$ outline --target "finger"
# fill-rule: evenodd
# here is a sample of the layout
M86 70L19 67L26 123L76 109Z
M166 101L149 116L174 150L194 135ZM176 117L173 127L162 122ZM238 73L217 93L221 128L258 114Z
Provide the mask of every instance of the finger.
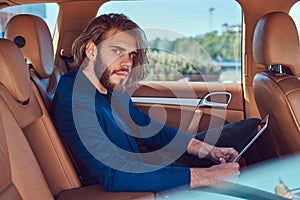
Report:
M234 154L231 154L230 161L232 161L238 156L238 152L236 150Z
M231 155L230 151L227 150L229 149L219 149L221 150L216 153L217 155L217 156L225 158L227 157L227 158Z
M226 154L227 152L226 157L227 155L227 160L233 160L237 155L238 157L238 153L235 149L231 148L228 148Z
M233 148L227 148L226 151L226 153L232 155L233 154L237 154L237 151Z
M214 152L214 153L211 154L211 160L216 163L220 163L220 160L221 156L218 156L218 154Z
M226 163L226 160L223 158L219 158L219 161L222 165L222 163Z
M228 157L228 161L232 161L239 155L237 154L231 154L229 158Z

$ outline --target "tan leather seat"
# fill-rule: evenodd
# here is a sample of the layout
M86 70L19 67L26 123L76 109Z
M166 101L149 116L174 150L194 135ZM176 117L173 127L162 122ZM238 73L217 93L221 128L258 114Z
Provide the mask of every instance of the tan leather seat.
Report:
M80 186L80 182L78 178L75 170L54 127L50 117L39 95L35 86L30 80L29 72L20 51L13 43L8 43L7 41L1 40L2 42L0 48L2 52L5 51L5 58L6 62L1 67L0 84L1 82L0 94L8 105L30 144L52 192L55 195L64 190ZM21 57L16 57L17 52Z
M9 39L15 43L21 50L29 65L31 72L31 79L36 85L48 110L52 109L51 108L51 103L58 82L60 77L60 72L58 68L54 66L54 52L53 48L52 39L49 28L42 18L33 15L27 14L21 14L15 16L10 19L6 26L5 31L5 37Z
M0 183L0 200L15 199L54 199L49 189L45 179L32 151L24 135L20 126L13 115L1 94L0 101L0 164L1 168ZM15 74L13 75L7 71L12 69L5 67L13 64L8 60L23 60L23 56L15 46L10 41L1 39L0 42L0 65L2 73L0 73L0 80L1 84L0 87L1 93L8 93L8 90L12 91L12 97L15 101L26 102L30 94L30 85L28 81L23 84L25 85L13 86L12 81L18 80L22 81L26 76L22 79L18 79L25 75ZM25 66L25 62L17 65ZM29 80L29 73L27 77Z
M280 12L273 12L264 16L259 20L255 29L253 43L253 52L255 61L260 64L266 66L267 70L255 75L253 85L255 98L259 111L262 116L270 113L270 121L269 130L272 135L277 150L279 155L283 155L300 152L300 82L299 78L300 74L300 57L298 31L292 19L288 14Z
M0 39L0 66L1 70L0 77L0 100L5 102L9 111L13 116L9 118L7 124L9 132L14 132L10 128L10 123L14 123L10 118L15 118L15 122L19 130L12 134L14 142L18 142L13 148L13 153L18 154L23 148L16 147L25 142L18 141L18 137L13 134L21 134L17 132L22 131L30 145L38 162L39 166L36 163L36 161L25 153L20 153L21 156L17 155L13 164L13 168L9 167L6 160L7 156L0 154L0 162L1 169L0 182L0 186L3 191L8 188L8 196L13 195L11 199L18 199L19 196L21 199L51 199L59 195L59 199L69 199L69 197L74 197L74 199L82 199L92 193L94 199L100 199L108 196L112 199L133 199L139 197L146 199L153 198L153 193L149 192L141 193L113 193L110 197L109 193L103 192L100 185L91 186L80 189L82 195L74 195L79 192L75 188L82 187L73 166L56 132L41 98L38 94L35 86L30 80L30 76L22 54L18 48L11 41L4 39ZM17 179L21 182L17 189L9 179L10 174L17 174ZM6 149L5 144L1 144L0 152ZM2 191L1 189L0 199L7 199L6 196L2 196ZM25 176L21 176L19 171L29 174ZM5 175L8 174L7 176L2 176L2 170L5 170ZM34 188L36 193L42 194L32 194ZM33 184L30 186L24 186L24 184ZM38 177L37 183L33 181ZM29 151L27 147L23 151ZM27 194L24 198L22 194ZM40 174L39 170L43 171ZM97 187L99 190L95 191Z
M38 104L41 110L35 121L31 121L30 126L24 128L26 136L34 151L49 182L50 187L53 193L56 194L65 189L69 189L80 186L80 182L61 141L53 125L49 112L51 108L51 103L60 74L54 71L54 56L52 42L52 38L47 24L39 17L27 14L20 14L11 18L7 24L4 36L13 41L21 50L30 67L30 77L35 100L34 99L34 104ZM40 130L42 130L40 134L36 133ZM59 174L60 179L55 178ZM21 110L17 115L22 112Z
M0 98L0 163L1 167L0 186L0 200L27 199L40 199L51 200L53 197L48 187L40 168L28 143L16 121L1 97Z

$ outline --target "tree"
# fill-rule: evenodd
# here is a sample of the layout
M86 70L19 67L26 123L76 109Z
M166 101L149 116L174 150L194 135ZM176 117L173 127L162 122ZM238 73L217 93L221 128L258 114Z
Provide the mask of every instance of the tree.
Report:
M218 80L221 70L220 66L215 65L214 61L226 60L229 61L235 61L240 60L240 51L241 39L240 33L230 30L226 30L220 36L215 32L207 33L203 36L179 38L173 41L157 38L149 42L149 48L150 46L148 57L150 63L148 80L177 80L184 79L200 81L207 80L207 79Z

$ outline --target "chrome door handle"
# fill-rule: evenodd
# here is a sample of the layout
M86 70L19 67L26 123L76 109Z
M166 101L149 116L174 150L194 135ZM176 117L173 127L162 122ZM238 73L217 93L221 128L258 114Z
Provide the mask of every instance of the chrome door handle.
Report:
M198 107L208 107L221 108L226 109L231 101L232 97L232 94L228 92L211 92L203 97L200 102L199 101ZM218 102L218 101L222 101L223 102Z

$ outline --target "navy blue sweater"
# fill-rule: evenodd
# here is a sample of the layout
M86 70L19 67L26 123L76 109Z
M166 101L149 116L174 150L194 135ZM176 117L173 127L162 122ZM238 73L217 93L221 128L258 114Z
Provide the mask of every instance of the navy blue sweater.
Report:
M53 113L56 126L65 144L67 145L74 157L76 162L80 169L80 174L83 178L83 182L87 185L97 183L101 183L106 191L150 191L157 192L181 186L188 187L190 182L190 171L188 167L178 167L171 165L173 161L186 151L191 136L174 129L158 123L145 114L132 103L130 96L128 92L120 93L111 93L112 97L100 94L82 72L75 72L71 71L61 77L54 99L53 106ZM141 153L137 141L142 141L149 147L150 151Z

